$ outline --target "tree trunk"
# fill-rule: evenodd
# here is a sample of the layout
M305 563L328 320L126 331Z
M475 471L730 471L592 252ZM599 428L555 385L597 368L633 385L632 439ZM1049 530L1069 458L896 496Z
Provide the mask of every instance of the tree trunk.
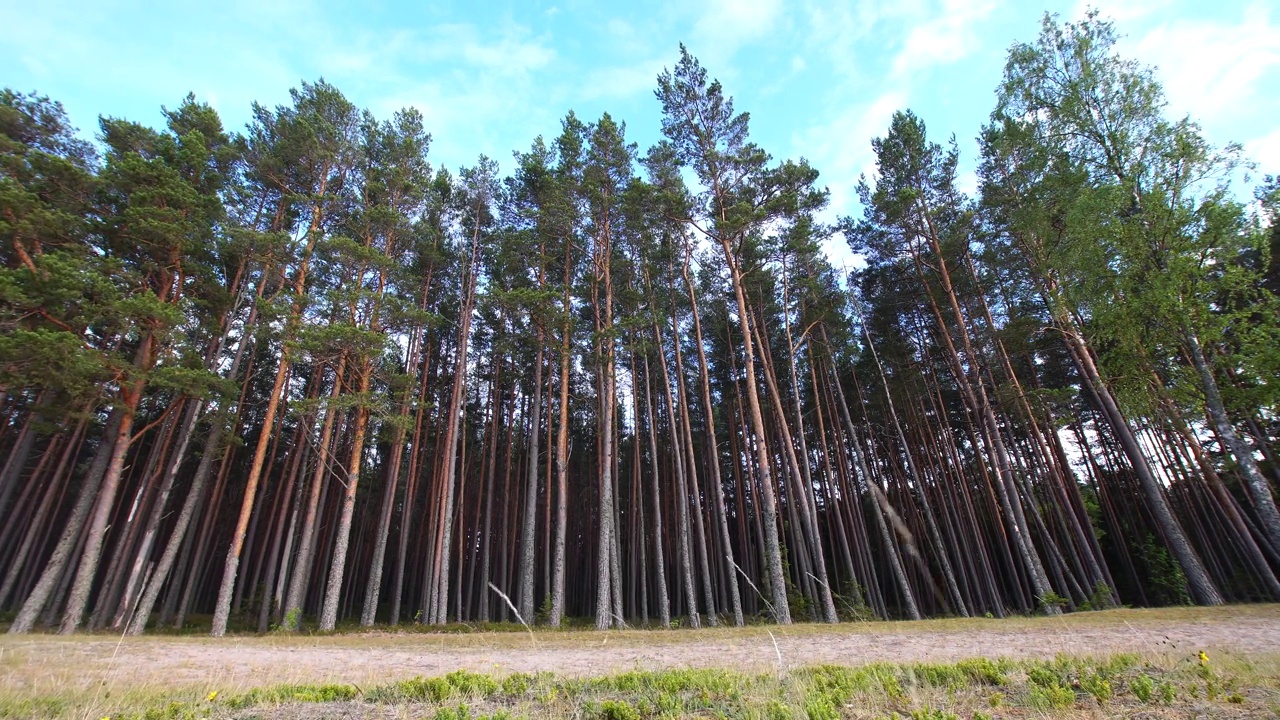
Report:
M318 517L325 481L330 473L330 450L337 411L335 405L341 391L346 363L345 353L338 359L328 403L324 406L320 440L317 444L316 462L307 495L308 501L296 557L284 604L282 625L283 629L296 631L300 629L303 610L312 571L316 541Z
M1165 542L1173 553L1186 576L1193 596L1198 603L1206 605L1219 605L1225 602L1170 507L1162 486L1154 476L1132 429L1109 390L1101 378L1089 350L1064 313L1058 311L1056 319L1073 357L1091 393L1098 402L1138 479L1148 505Z
M544 350L543 346L544 334L540 325L537 334L533 385L532 412L530 423L527 476L521 532L521 550L519 575L518 605L521 617L530 625L534 619L535 592L534 588L538 477L538 464L541 417Z
M79 543L81 532L97 497L108 465L113 455L113 448L125 415L124 407L117 407L112 410L105 427L103 438L98 448L93 462L82 484L77 502L65 524L64 529L35 586L27 597L9 629L9 634L22 634L30 632L63 575L74 549Z
M153 545L160 528L171 489L181 466L188 446L204 407L204 402L200 400L191 400L192 405L184 419L177 444L170 458L163 481L159 489L146 525L116 614L111 624L111 628L120 628L133 611L133 599L138 593Z
M1207 413L1215 429L1235 459L1267 539L1273 548L1280 552L1280 516L1268 481L1263 475L1254 457L1252 449L1238 435L1228 415L1216 380L1196 335L1189 330L1185 332L1185 343L1201 381L1202 389L1205 395Z
M645 374L645 396L650 464L650 498L652 505L654 532L654 541L655 575L657 587L659 618L663 628L669 628L671 624L670 602L667 587L663 541L663 531L661 493L659 479L659 467L656 438L656 421L651 393L650 370L649 360L647 355L644 360Z
M755 442L756 457L763 500L763 524L766 566L770 582L771 613L778 624L790 624L791 620L783 572L777 524L777 506L773 475L766 445L766 435L757 386L752 335L742 276L728 238L723 238L721 244L731 275L743 345L743 371L746 385L751 429Z
M344 495L342 499L339 523L336 533L336 542L333 552L328 582L321 614L320 627L321 631L332 631L336 625L339 596L345 576L345 570L357 492L362 468L362 455L368 423L369 410L363 399L368 392L372 370L371 361L365 360L359 368L357 393L362 403L355 408L353 436Z
M105 539L107 526L111 516L132 437L132 430L137 410L146 382L146 372L153 365L155 339L151 333L146 333L138 350L134 364L139 376L131 384L120 388L119 406L123 414L113 442L112 454L103 479L84 548L67 603L60 630L62 634L73 634L80 625L92 589Z

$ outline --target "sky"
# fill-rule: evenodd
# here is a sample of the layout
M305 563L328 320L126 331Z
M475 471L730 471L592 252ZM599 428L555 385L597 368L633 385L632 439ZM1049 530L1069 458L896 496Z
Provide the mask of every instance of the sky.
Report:
M16 91L34 91L62 102L75 125L91 136L101 114L159 126L161 106L175 107L189 91L217 109L229 130L244 128L254 100L269 107L288 102L288 89L324 77L352 101L383 119L407 105L419 109L432 136L431 162L455 170L485 153L509 171L513 150L527 150L536 136L555 137L568 109L589 122L605 112L627 123L627 136L643 150L660 139L660 107L653 93L659 72L674 65L683 42L751 118L752 139L776 158L808 158L830 191L829 218L860 213L855 194L859 176L875 172L870 140L884 134L893 111L910 108L926 122L931 139L945 143L953 134L962 153L961 184L972 190L977 134L991 112L1008 49L1015 42L1033 42L1045 11L1075 21L1091 6L1116 23L1122 54L1154 67L1167 92L1169 116L1196 119L1212 143L1240 142L1260 174L1280 174L1280 6L1257 0L1097 0L1046 0L1044 5L1015 0L697 0L615 3L566 0L322 3L311 0L129 1L0 0L0 80ZM827 248L837 266L850 258L837 237Z

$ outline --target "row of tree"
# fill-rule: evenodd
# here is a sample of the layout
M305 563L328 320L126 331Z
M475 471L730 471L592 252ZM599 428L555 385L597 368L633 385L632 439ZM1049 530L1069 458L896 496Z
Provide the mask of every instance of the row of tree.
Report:
M864 214L827 227L817 219L828 198L807 162L776 161L749 140L748 119L688 52L657 79L664 140L641 154L610 115L586 123L570 112L555 140L536 139L505 178L488 158L453 175L428 164L429 135L414 109L380 122L323 81L302 85L284 107L257 107L244 135L227 133L214 110L189 96L158 129L104 117L97 145L79 139L57 102L7 91L0 95L0 517L0 603L18 634L42 625L135 632L212 614L212 632L319 624L522 620L560 626L567 617L594 617L596 627L705 622L992 614L1143 604L1280 599L1280 518L1274 502L1280 366L1280 235L1235 200L1239 148L1213 149L1190 120L1169 121L1151 71L1114 55L1112 26L1090 15L1077 24L1046 18L1037 42L1013 46L990 123L982 130L978 197L956 189L958 150L929 141L922 120L904 111L874 143L878 172L859 187ZM839 232L865 263L845 278L819 248ZM1280 194L1274 182L1258 190L1262 207L1274 214Z

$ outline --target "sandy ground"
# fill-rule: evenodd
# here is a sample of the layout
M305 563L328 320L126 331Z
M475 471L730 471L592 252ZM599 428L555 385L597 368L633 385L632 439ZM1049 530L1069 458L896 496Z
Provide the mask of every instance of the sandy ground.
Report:
M1131 652L1190 656L1200 650L1246 656L1280 654L1280 605L1212 609L1125 610L1047 618L1000 620L987 619L670 631L635 631L443 634L382 632L318 637L248 636L215 639L204 637L0 636L0 685L13 692L38 694L54 689L191 687L234 691L260 685L289 682L374 684L415 676L433 676L460 669L497 674L545 671L571 676L595 675L628 670L673 667L719 667L749 671L827 663L850 664L923 661L948 662L974 656L1027 658Z

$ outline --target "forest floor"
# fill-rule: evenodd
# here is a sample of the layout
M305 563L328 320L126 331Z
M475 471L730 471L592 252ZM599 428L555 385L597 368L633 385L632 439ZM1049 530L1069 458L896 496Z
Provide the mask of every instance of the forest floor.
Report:
M856 667L877 663L954 663L974 658L1040 661L1062 656L1104 658L1127 653L1168 668L1193 662L1200 652L1247 667L1260 683L1280 687L1280 604L1212 608L1126 609L1048 617L877 622L684 630L445 632L375 630L327 635L235 635L220 639L187 635L155 635L125 638L98 634L67 637L50 635L0 636L0 702L12 709L41 698L61 698L50 707L90 709L109 698L153 697L173 692L193 697L215 692L228 695L288 684L342 684L360 689L417 677L434 677L461 670L502 678L517 673L553 673L560 678L594 678L630 672L712 669L780 675L820 665Z

